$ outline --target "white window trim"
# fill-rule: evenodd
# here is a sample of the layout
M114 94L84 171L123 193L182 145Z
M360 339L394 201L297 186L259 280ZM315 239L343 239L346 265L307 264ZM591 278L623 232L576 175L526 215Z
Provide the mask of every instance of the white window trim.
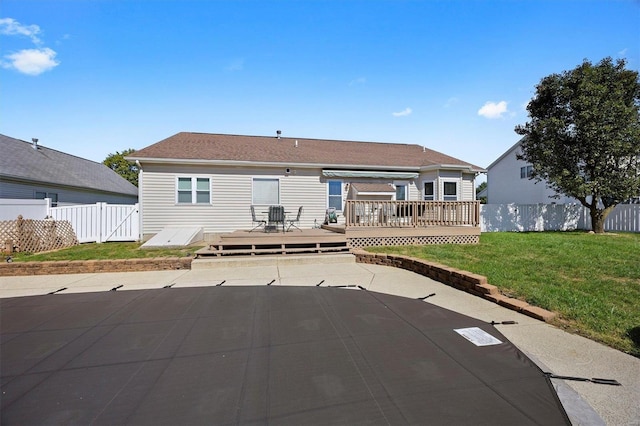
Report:
M175 204L183 206L188 205L212 205L212 180L211 176L207 175L177 175L175 178ZM178 198L179 191L178 187L179 183L179 179L187 179L187 178L191 179L192 184L191 187L191 203L179 202L179 196ZM207 179L209 182L208 188L209 190L209 201L206 203L197 203L197 179Z
M437 198L438 194L438 189L437 180L433 179L435 180L424 180L422 181L420 190L421 194L421 199L424 201L435 201L439 198ZM433 199L428 200L424 197L426 197L425 192L425 188L424 188L426 183L432 183L433 187Z
M330 208L330 196L329 192L330 182L339 182L340 184L340 190L341 208L344 209L344 200L345 194L344 181L339 179L330 179L326 181L326 208ZM332 195L332 197L337 197L337 195Z
M273 205L275 204L256 204L254 198L254 184L255 180L273 180L278 182L278 200L275 205L280 205L282 197L281 190L281 180L279 176L268 176L252 176L251 181L251 199L252 205L263 206Z
M396 188L396 190L398 186L404 186L405 188L405 200L399 200L402 201L408 201L410 197L409 196L409 183L407 182L393 182L393 184ZM396 199L397 193L397 191L395 195L394 193L394 200Z
M442 179L442 196L441 201L459 201L460 199L460 191L461 189L460 180L456 179ZM445 189L444 191L445 183L454 183L456 187L456 196L455 194L456 199L454 200L446 200L445 197L451 197L451 195L445 195Z
M34 191L34 199L49 199L50 201L50 206L52 207L56 207L58 206L59 198L59 193L50 192L44 191ZM39 197L38 197L38 194L42 194L45 196L41 198Z
M527 165L520 168L520 178L522 179L526 179L530 178L533 172L533 166L531 165ZM523 170L524 172L524 177L523 174Z

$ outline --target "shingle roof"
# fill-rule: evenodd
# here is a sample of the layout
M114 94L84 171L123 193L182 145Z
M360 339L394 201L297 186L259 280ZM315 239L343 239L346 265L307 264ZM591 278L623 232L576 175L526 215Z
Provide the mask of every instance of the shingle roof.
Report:
M0 134L0 176L10 178L93 190L134 196L138 195L138 188L103 164L95 162L58 151L39 145L36 150L31 143Z
M324 166L379 167L390 169L397 168L410 168L419 169L423 167L442 165L453 165L470 168L476 171L485 171L482 168L436 151L425 148L419 145L311 139L301 138L230 135L182 132L133 153L128 157L133 159L178 160L239 161L266 163L299 164Z

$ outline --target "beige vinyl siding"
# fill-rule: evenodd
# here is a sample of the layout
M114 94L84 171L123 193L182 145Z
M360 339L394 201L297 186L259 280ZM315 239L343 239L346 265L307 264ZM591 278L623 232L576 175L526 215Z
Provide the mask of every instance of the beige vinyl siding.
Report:
M243 167L145 165L143 169L141 183L141 193L142 231L145 238L160 231L168 226L201 227L206 234L229 232L242 229L251 229L252 224L249 206L252 204L253 178L273 178L279 180L280 203L290 215L294 216L300 206L304 208L300 228L310 228L323 222L327 205L327 179L321 176L321 169L291 169L288 174L282 167L263 167L259 168ZM424 181L436 181L436 197L440 200L443 189L443 180L457 179L460 199L471 199L473 188L473 175L467 174L463 183L461 172L448 172L440 174L435 171L422 174L418 180L408 182L409 200L422 200L422 186ZM211 204L176 204L176 180L178 176L183 177L206 177L210 179L211 189ZM256 206L256 213L260 216L266 216L267 206ZM339 221L344 215L339 211Z
M412 181L408 183L408 200L412 201L417 200L421 200L422 198L421 189L417 186L419 185L417 181Z
M474 185L475 175L473 174L464 173L462 176L462 182L461 195L462 193L461 201L470 201L475 200L475 190Z
M310 228L314 225L314 219L323 220L326 207L326 185L320 181L319 171L298 171L287 175L282 168L222 168L200 167L144 167L142 210L143 234L147 236L158 232L168 226L202 227L206 234L234 231L240 229L251 229L252 224L249 206L252 202L252 194L253 178L278 178L280 183L280 202L290 214L296 213L299 206L303 206L304 210L300 226ZM175 199L176 176L190 176L207 177L211 179L211 204L176 204ZM257 206L256 213L261 216L268 206Z
M458 196L458 200L463 201L469 201L474 200L474 185L475 175L470 173L462 173L461 171L449 170L441 170L437 171L431 171L420 175L416 189L417 193L415 199L422 199L423 182L435 181L435 196L436 200L444 200L444 182L457 182Z
M441 170L438 172L438 176L443 179L461 179L461 171L453 170Z
M213 226L214 221L213 214L213 205L205 204L177 205L175 191L176 183L176 176L186 176L190 174L154 173L145 170L141 203L143 215L143 235L155 234L167 226L202 227L205 231ZM205 176L198 172L197 176Z
M435 199L436 201L441 193L438 184L438 171L429 171L420 175L418 180L417 187L417 200L424 200L424 182L434 182L434 193Z
M461 195L462 188L461 179L461 171L440 170L438 174L439 175L438 186L438 200L445 200L444 187L445 182L456 182L457 188L457 199L458 201L462 200Z
M285 206L285 210L290 212L292 216L296 215L299 207L303 206L303 213L301 217L300 228L313 228L315 219L318 225L322 224L325 215L327 199L327 185L325 181L320 178L321 171L319 170L297 170L295 175L292 174L281 179L281 204Z

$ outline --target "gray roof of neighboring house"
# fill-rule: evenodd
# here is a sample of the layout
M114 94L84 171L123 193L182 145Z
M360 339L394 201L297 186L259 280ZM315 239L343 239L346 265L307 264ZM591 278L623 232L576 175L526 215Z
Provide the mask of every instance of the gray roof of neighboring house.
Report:
M437 168L441 166L450 166L477 172L485 172L483 168L419 145L369 142L344 141L283 137L250 136L182 132L130 154L128 158L141 161L170 162L204 162L281 164L307 166L320 166L389 169L412 169Z
M9 179L92 190L95 191L134 196L138 196L138 188L103 164L95 162L58 151L39 145L34 150L34 144L0 134L0 176Z

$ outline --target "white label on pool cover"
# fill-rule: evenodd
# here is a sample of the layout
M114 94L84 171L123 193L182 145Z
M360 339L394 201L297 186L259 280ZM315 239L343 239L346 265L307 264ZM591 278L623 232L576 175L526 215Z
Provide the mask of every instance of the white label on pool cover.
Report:
M502 342L493 336L481 329L477 327L470 327L472 328L454 329L457 333L477 346L484 346L501 344Z

